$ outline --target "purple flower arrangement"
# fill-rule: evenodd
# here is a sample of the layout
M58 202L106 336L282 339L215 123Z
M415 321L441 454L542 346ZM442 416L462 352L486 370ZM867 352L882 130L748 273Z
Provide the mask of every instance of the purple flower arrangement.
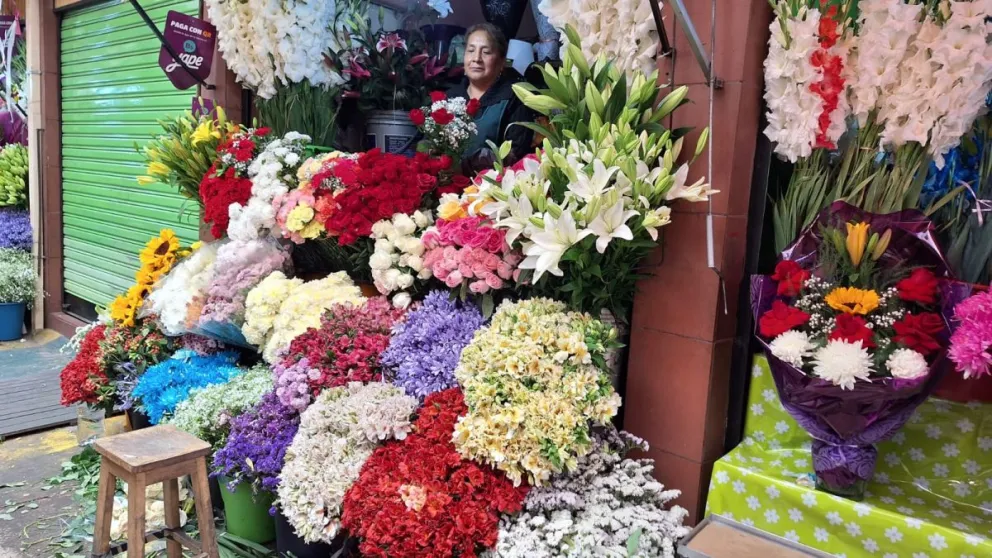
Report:
M320 371L310 366L309 358L304 357L294 363L287 364L284 358L280 358L272 368L275 377L276 395L282 404L295 410L300 413L307 408L312 400L311 391L307 379L317 380L320 376ZM310 378L311 373L314 377Z
M27 211L11 210L6 210L0 209L0 248L6 248L30 251L32 247L32 232L29 214Z
M270 392L251 410L235 418L226 445L214 454L212 476L225 476L231 479L229 486L233 487L242 482L250 483L255 491L274 492L278 486L286 451L299 428L300 416L295 410L282 404L274 392Z
M232 241L219 248L214 266L213 278L207 290L208 297L200 317L200 325L215 322L224 323L228 322L242 323L245 310L245 302L248 292L272 272L285 269L290 262L289 254L274 241L264 240L254 240L244 242Z
M389 347L381 355L381 363L394 384L404 388L408 395L423 398L433 393L457 386L454 374L462 350L471 341L476 330L483 326L485 321L479 309L470 303L460 303L451 299L446 292L433 291L426 297L421 305L407 314L406 320L395 327Z

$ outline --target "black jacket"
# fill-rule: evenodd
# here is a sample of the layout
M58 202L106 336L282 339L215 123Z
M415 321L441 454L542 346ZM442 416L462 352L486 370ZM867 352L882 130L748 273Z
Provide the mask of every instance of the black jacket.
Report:
M536 113L524 105L512 90L513 84L523 81L522 75L511 67L507 67L499 78L479 100L482 108L493 105L505 100L509 101L500 121L500 136L494 142L497 146L508 140L512 143L512 148L506 164L512 164L531 152L534 135L533 131L525 127L517 125L511 126L513 122L535 122ZM461 83L449 89L447 93L449 97L463 97L468 99L468 81L465 77ZM478 159L480 155L484 158L489 157L491 162L491 154L469 154L466 159ZM484 167L489 166L484 162L479 163Z

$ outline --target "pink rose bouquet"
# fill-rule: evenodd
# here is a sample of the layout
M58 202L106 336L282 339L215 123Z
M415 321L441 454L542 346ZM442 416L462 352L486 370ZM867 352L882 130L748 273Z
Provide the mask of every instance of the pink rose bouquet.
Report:
M483 217L468 216L453 220L440 220L423 234L422 241L426 249L424 256L424 266L439 280L452 289L460 286L474 294L484 294L507 287L518 279L520 272L518 266L523 258L519 251L511 249L506 241L506 231L492 227L489 220Z

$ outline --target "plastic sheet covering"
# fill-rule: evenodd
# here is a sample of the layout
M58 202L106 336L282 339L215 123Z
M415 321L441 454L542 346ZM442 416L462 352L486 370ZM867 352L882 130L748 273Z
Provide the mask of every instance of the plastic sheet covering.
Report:
M961 404L931 398L919 406L905 426L888 441L877 445L879 455L876 471L862 503L814 490L810 446L813 440L782 407L765 356L757 356L752 371L744 442L714 464L706 513L716 513L822 551L851 558L865 556L919 558L992 556L992 404Z

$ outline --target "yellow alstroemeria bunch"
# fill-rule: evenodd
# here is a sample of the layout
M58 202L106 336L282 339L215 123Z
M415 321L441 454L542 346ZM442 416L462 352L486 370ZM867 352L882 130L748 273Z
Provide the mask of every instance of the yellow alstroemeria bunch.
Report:
M151 238L139 255L141 265L135 274L135 284L128 289L126 293L118 296L110 305L108 309L113 320L120 325L132 328L135 324L135 319L146 297L156 282L169 272L177 262L199 248L201 242L196 242L189 248L182 248L179 239L171 229L163 229L158 236Z
M173 186L183 195L199 202L199 184L217 158L217 147L226 138L238 130L239 126L229 121L222 107L217 107L214 115L195 115L189 111L177 117L158 121L165 132L142 147L135 146L147 162L146 174L137 177L137 182L142 185L149 185L157 182Z

